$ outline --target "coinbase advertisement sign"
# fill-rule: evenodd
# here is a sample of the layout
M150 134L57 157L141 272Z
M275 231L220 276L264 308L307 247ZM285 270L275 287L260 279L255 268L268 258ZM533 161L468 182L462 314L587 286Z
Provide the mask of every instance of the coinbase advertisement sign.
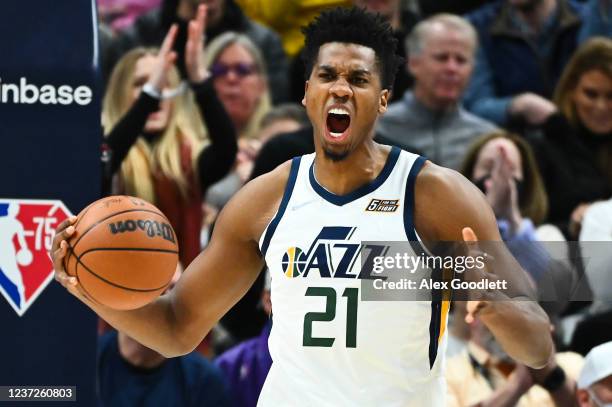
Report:
M0 171L0 362L0 399L8 388L7 398L27 394L20 391L23 387L54 388L61 386L70 389L71 405L95 406L96 316L55 281L48 252L55 228L63 220L100 197L101 94L98 69L99 63L96 6L94 0L33 1L5 1L0 4ZM38 393L42 395L69 394L64 390ZM66 405L60 402L45 405Z

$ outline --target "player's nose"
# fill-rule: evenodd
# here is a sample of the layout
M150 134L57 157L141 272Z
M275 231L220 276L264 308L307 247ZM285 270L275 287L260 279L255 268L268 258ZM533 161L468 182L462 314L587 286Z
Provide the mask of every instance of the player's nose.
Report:
M343 77L339 77L332 85L330 88L330 94L336 98L341 99L346 99L352 96L353 92L347 81Z

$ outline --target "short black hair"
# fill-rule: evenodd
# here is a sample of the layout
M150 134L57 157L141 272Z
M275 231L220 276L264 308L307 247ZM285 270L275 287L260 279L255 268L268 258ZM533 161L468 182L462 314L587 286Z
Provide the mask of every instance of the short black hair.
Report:
M368 12L364 9L356 7L347 8L343 7L338 7L323 11L317 18L302 30L305 36L305 43L303 56L306 80L310 76L321 46L327 43L334 42L349 43L361 45L371 48L375 51L377 65L380 72L382 88L391 90L394 82L396 72L403 59L396 54L397 40L394 36L392 28L381 15Z

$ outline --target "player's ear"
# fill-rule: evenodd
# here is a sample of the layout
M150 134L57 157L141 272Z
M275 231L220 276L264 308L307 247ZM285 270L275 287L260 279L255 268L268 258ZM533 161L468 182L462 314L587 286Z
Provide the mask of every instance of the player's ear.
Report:
M307 90L308 90L309 83L308 79L306 82L305 80L305 84L304 97L302 99L301 103L305 108L306 104L306 100L305 99Z
M383 89L380 94L379 106L378 111L379 114L383 114L387 111L389 96L390 98L390 91L387 89Z

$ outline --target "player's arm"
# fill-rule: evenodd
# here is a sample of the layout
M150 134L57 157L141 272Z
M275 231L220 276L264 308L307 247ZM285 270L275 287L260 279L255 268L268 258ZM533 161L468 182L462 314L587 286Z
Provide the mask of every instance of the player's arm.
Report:
M62 263L66 250L66 239L71 235L69 223L58 229L53 245L53 256L56 278L76 296L115 328L127 334L142 344L168 357L178 356L192 351L220 318L243 296L255 280L264 263L258 248L258 240L279 205L289 172L289 165L283 165L273 172L253 181L240 190L221 212L210 243L204 251L188 266L172 291L140 309L128 311L116 311L93 302L82 293L75 278L65 274Z
M427 242L477 240L487 242L486 249L488 255L493 259L492 270L497 276L509 280L508 285L515 294L503 301L477 301L478 308L470 311L481 319L490 330L506 352L519 362L534 368L542 368L548 361L552 352L552 343L549 318L538 304L529 298L535 298L526 273L502 243L495 217L483 195L472 183L455 171L440 167L428 162L418 175L415 188L415 225L420 236Z

